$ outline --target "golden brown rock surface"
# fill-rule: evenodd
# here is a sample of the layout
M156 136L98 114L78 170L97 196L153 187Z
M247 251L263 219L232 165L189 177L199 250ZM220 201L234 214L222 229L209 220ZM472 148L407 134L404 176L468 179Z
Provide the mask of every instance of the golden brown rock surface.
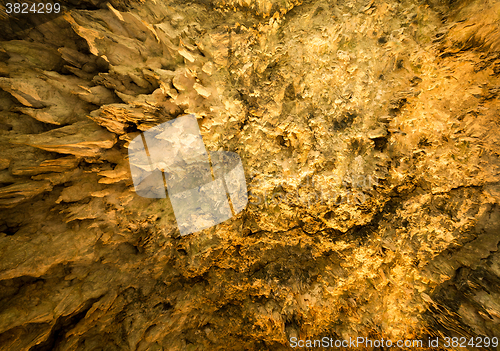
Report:
M0 57L0 350L287 350L291 336L304 339L364 337L398 340L439 336L500 336L500 161L500 32L499 1L402 1L250 0L101 2L64 1L65 14L44 19L34 15L3 18ZM139 132L186 113L196 113L207 150L229 150L241 155L251 199L246 209L230 221L181 238L169 199L144 199L134 193L127 157L127 145Z

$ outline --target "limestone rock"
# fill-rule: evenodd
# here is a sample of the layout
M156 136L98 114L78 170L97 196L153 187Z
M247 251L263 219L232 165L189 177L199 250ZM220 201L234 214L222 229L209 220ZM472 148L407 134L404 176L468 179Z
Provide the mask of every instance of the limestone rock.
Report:
M51 17L7 16L0 11L0 350L288 350L291 338L308 339L361 337L384 340L500 336L500 253L500 139L498 1L291 1L258 0L202 1L63 1L63 14ZM246 209L227 222L191 235L180 236L169 199L147 199L135 194L127 157L127 146L141 132L187 113L196 114L207 151L228 150L241 156L250 197Z

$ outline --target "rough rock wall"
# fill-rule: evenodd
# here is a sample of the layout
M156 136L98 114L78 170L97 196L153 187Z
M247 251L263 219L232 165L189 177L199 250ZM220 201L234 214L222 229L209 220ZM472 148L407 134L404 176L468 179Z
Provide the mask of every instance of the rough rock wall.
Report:
M46 22L34 16L11 19L0 43L0 233L0 350L286 350L290 336L313 339L318 337L425 338L429 336L500 336L500 281L499 88L500 56L498 1L314 1L210 1L78 2L65 2L65 13ZM202 232L180 238L169 199L144 199L134 194L125 148L139 132L186 113L196 113L207 149L237 151L244 164L251 201L236 218Z

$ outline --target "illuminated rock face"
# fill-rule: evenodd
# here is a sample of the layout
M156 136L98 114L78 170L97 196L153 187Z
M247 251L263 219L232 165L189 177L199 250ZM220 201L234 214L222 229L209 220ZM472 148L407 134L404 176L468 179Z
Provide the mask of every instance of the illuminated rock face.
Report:
M500 262L499 107L498 2L372 2L284 1L180 2L113 2L109 5L92 2L66 3L66 14L39 24L34 16L2 22L0 59L0 249L0 349L11 350L285 350L292 336L303 339L364 337L394 339L436 336L500 336ZM249 195L247 207L230 220L191 235L181 236L169 198L147 199L136 194L126 152L133 139L153 127L190 113L196 114L207 152L228 151L241 156Z

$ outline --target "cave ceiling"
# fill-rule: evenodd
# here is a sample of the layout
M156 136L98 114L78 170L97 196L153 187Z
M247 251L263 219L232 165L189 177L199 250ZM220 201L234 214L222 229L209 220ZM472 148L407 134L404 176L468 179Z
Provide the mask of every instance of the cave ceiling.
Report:
M8 3L0 6L0 350L289 350L292 340L365 338L398 340L455 337L475 338L500 337L500 102L500 2L488 0L425 1L411 0L289 0L109 1L62 1L60 14L7 14ZM127 151L133 139L157 126L190 113L196 117L205 148L210 152L230 151L240 157L248 192L248 206L227 221L188 235L181 235L170 198L142 198L135 190Z

